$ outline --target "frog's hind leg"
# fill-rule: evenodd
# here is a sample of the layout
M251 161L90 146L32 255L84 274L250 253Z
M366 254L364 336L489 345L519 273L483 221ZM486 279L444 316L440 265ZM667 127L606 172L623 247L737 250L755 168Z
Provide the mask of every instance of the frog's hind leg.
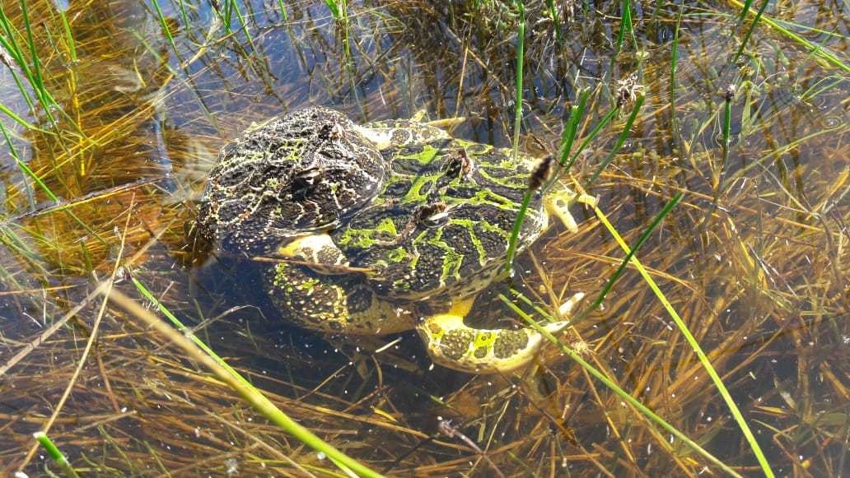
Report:
M516 330L502 329L475 329L464 324L464 318L471 310L474 299L470 298L455 303L449 312L428 317L416 328L422 338L433 361L448 368L469 373L507 373L523 368L531 363L534 357L548 340L539 332L533 328L524 328ZM557 334L570 324L566 321L559 321L542 326L551 334ZM560 312L568 314L584 295L577 294L561 307Z
M568 207L575 202L586 204L594 208L598 203L598 199L592 196L585 194L578 194L566 188L564 189L551 192L544 197L544 205L547 213L559 219L571 233L575 233L579 230L577 224Z

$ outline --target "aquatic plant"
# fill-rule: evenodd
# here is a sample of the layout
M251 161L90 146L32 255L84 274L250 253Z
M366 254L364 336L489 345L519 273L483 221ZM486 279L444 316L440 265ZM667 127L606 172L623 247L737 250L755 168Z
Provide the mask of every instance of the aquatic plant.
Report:
M773 11L767 2L567 2L550 0L447 2L294 2L161 0L87 3L20 0L0 4L2 211L0 225L0 293L4 438L0 461L3 471L61 472L60 455L77 474L367 474L372 470L403 475L699 474L838 475L846 466L848 363L836 359L846 347L846 224L850 219L850 172L847 165L847 40L841 3L805 2ZM541 354L535 377L470 377L431 367L414 337L394 335L377 345L279 327L246 272L224 256L197 257L185 239L206 174L219 148L240 131L307 104L331 104L360 122L407 117L425 107L431 119L448 118L456 136L548 159L534 185L546 189L558 181L600 197L598 208L575 208L580 231L570 236L554 226L532 250L515 257L511 293L476 304L482 322L518 323L563 318L557 305L579 290L591 296L573 317L572 327ZM62 447L58 455L32 437L39 429Z

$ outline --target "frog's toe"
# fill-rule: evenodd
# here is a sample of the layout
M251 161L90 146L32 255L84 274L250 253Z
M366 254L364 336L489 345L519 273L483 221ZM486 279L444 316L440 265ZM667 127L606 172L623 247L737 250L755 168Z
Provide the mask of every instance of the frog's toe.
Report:
M572 233L578 232L578 225L568 207L575 202L585 204L591 207L596 207L599 199L585 194L578 194L568 189L552 192L545 199L545 206L548 213L556 218Z
M567 301L560 305L559 310L559 314L563 317L567 317L571 315L573 310L578 303L585 297L585 293L576 293Z

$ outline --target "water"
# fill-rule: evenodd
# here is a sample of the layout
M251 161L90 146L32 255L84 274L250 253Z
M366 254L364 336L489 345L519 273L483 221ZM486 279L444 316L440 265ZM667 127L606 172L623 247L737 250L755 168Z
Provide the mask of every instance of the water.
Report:
M354 2L343 20L335 20L324 2L285 2L286 22L277 2L248 2L217 14L208 2L159 2L178 51L174 52L151 2L69 2L66 8L78 60L74 63L57 11L49 1L27 2L46 87L61 108L52 108L58 128L47 119L28 85L36 114L31 112L8 67L0 68L0 103L48 133L31 132L4 115L16 153L58 198L61 208L18 167L5 144L0 150L4 214L0 304L3 370L0 462L4 469L39 474L47 462L41 451L26 460L37 432L58 407L100 315L98 338L48 434L81 472L113 474L298 474L286 457L315 473L335 466L268 423L160 336L92 292L122 258L116 289L149 306L130 279L136 279L215 351L263 390L281 409L339 448L377 470L403 475L492 474L494 465L507 475L696 473L717 467L661 431L552 346L541 360L544 370L531 385L517 377L471 376L432 366L415 333L372 340L322 336L280 324L250 266L230 261L193 265L185 234L218 149L251 125L309 104L332 105L358 122L409 117L424 107L431 118L467 117L452 134L473 141L509 147L513 133L516 25L511 8L492 2ZM641 64L629 37L614 60L619 10L607 2L575 7L575 20L561 19L564 41L557 41L546 9L531 1L528 16L521 148L538 157L556 150L563 126L581 88L592 90L579 138L584 138L613 105L618 81L637 71L647 98L626 143L596 183L588 187L625 241L633 245L672 195L683 191L683 199L637 254L711 360L777 474L837 475L848 466L848 294L848 75L765 23L758 26L738 65L732 65L736 9L725 3L688 2L682 21L673 115L671 104L671 46L679 6L636 4L637 47L649 55ZM599 308L567 335L564 341L636 398L739 473L758 474L758 462L723 400L666 309L633 267L628 269ZM547 311L580 290L594 299L625 255L591 211L578 209L581 230L573 236L557 226L517 261L515 285ZM806 0L769 6L765 15L819 30L784 25L828 49L847 65L846 6ZM592 141L571 172L583 185L618 140L629 106ZM729 157L722 160L723 91L735 82ZM522 323L496 296L481 307L490 322ZM21 352L78 304L84 306L60 329L28 353ZM459 435L439 434L438 423L450 417L457 431L486 452L490 465ZM3 2L15 26L24 29L18 2Z

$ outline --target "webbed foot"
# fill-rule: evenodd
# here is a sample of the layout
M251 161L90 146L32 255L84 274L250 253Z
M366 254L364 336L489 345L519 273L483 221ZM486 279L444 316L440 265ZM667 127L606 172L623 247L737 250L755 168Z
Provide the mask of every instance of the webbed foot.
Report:
M534 328L528 327L516 330L502 329L475 329L464 324L464 318L472 308L473 299L465 299L454 304L449 312L428 317L417 326L417 330L427 347L429 354L434 362L448 368L469 373L508 373L525 367L531 363L534 357L548 340ZM583 298L584 294L577 294L558 309L562 315L569 314L577 303ZM545 324L543 328L551 334L557 334L569 325L568 320Z

